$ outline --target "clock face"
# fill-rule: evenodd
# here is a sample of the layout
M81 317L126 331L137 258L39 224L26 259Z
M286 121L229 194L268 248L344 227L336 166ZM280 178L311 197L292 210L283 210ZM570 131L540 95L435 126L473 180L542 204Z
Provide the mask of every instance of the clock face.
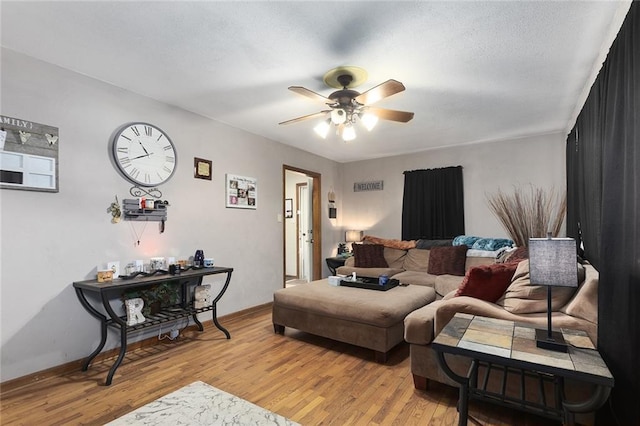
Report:
M158 127L145 123L134 123L127 125L117 132L113 142L113 156L118 167L125 177L137 185L148 187L160 185L170 179L175 171L177 159L175 147L169 137Z

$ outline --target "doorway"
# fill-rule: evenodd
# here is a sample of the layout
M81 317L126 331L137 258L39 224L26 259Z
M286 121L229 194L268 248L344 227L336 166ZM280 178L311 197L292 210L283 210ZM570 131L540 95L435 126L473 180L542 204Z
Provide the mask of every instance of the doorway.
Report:
M302 283L320 279L322 270L321 255L322 250L321 237L320 197L321 189L321 174L291 166L283 165L283 206L294 205L293 214L286 215L286 209L283 208L283 265L284 269L283 286L287 286L287 282L294 283Z

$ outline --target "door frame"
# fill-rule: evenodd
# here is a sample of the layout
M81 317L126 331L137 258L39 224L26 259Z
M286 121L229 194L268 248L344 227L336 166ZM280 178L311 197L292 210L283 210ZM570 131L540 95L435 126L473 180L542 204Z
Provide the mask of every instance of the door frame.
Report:
M282 215L284 218L284 200L286 196L286 172L289 171L301 173L312 179L312 215L313 235L313 280L317 280L321 279L322 267L322 243L321 198L321 174L319 173L284 164L282 170ZM282 254L283 270L282 282L284 288L286 281L286 228L283 220L282 225L283 250Z

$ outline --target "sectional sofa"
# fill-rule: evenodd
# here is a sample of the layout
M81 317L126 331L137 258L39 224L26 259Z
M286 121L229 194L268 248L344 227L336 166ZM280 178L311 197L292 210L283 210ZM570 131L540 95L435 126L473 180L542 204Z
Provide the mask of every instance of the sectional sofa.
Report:
M347 259L344 266L337 269L337 273L347 275L354 272L358 275L374 277L385 274L407 284L434 287L437 300L409 313L404 319L404 340L410 344L411 368L416 389L427 389L428 379L457 386L440 368L430 344L450 319L458 312L533 324L542 328L546 327L546 287L532 286L529 280L529 266L526 248L486 257L478 256L478 251L466 250L462 271L459 258L466 248L459 249L432 245L425 249L418 248L411 242L375 238L368 241L379 246L387 265L374 267L358 266L357 256ZM576 264L579 271L579 287L554 290L552 304L553 328L568 328L582 330L587 333L593 345L597 347L598 320L597 315L598 271L588 263ZM494 294L487 294L486 287L476 287L475 291L468 285L477 274L483 278L475 281L488 281L500 279L503 283L490 289ZM468 370L470 360L459 358L449 362L460 375ZM443 254L458 257L455 274L445 272L457 262L449 261L442 271ZM432 261L440 262L439 268L433 268ZM354 251L357 255L359 247L354 245Z
M346 260L345 265L337 269L337 274L376 277L386 275L412 287L429 288L434 290L434 297L423 296L423 300L401 311L404 341L410 344L410 362L415 388L426 389L430 380L457 386L440 368L431 343L456 312L509 320L546 328L547 287L531 285L529 278L529 265L526 249L504 251L496 250L486 255L464 245L453 246L451 241L422 243L422 248L414 241L387 240L365 236L365 244L354 244L354 256ZM366 298L357 300L358 306L341 294L325 289L344 306L328 298L320 303L310 294L315 285L307 290L299 286L297 291L279 290L274 302L274 328L282 333L285 325L313 333L386 352L401 339L395 338L390 342L388 331L367 330L370 341L376 335L386 339L382 349L359 342L356 335L347 335L347 330L357 330L362 320L361 313L351 318L366 306ZM583 345L596 347L598 330L598 272L591 264L575 262L579 272L579 287L553 290L552 315L554 328L566 328L584 330L589 337ZM465 358L447 355L447 362L454 371L461 375L468 371L470 361ZM305 303L297 302L295 311L279 302L284 297L304 297ZM518 393L518 377L510 377L506 384L507 389ZM378 316L390 317L390 303L383 303ZM568 382L568 395L580 394L581 389ZM323 313L322 318L313 312L321 306ZM331 329L332 320L340 323Z

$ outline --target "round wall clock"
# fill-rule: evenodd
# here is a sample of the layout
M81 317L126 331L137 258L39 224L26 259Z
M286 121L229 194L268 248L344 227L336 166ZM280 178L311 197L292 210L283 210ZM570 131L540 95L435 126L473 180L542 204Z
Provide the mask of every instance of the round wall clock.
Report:
M175 147L167 134L156 126L146 123L137 122L126 125L119 130L114 137L112 153L114 160L120 171L127 179L137 185L145 187L153 187L164 183L171 178L176 168L177 158Z

